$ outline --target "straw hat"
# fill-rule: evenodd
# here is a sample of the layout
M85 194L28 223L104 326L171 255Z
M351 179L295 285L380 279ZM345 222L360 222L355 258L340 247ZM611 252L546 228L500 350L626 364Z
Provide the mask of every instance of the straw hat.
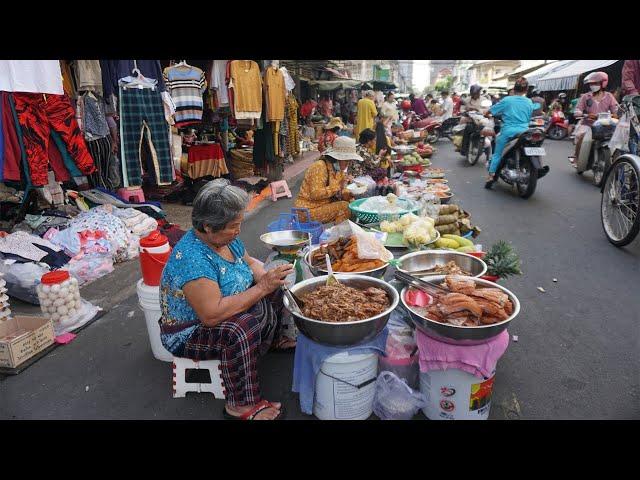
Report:
M342 121L340 117L332 117L328 123L322 128L327 129L331 129L337 127L341 127L339 128L344 129L346 128Z
M357 154L355 139L349 137L341 136L334 140L333 147L328 148L324 153L325 156L329 156L338 160L350 160L363 161L363 158Z

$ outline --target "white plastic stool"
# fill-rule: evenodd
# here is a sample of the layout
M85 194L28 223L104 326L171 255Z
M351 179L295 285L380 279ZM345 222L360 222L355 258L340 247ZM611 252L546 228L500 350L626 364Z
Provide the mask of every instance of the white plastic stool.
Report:
M213 394L215 398L224 400L226 393L221 375L220 360L195 361L187 358L173 357L173 398L181 398L185 397L187 392L208 392ZM211 383L187 383L185 378L187 369L205 369L209 371Z

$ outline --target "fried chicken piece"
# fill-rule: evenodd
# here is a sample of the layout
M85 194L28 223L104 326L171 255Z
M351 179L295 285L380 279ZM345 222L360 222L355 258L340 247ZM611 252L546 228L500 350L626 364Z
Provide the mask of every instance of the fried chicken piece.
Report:
M507 301L504 306L504 309L506 313L510 316L513 314L513 302L512 304L511 300L507 300Z
M474 299L479 306L481 307L483 314L496 317L504 320L508 318L509 314L506 313L505 309L498 304L499 303L492 302L484 298L478 297Z
M450 291L469 295L476 290L475 283L474 279L468 277L457 275L449 275L445 277L445 281Z
M490 301L498 304L503 308L509 299L508 295L503 292L499 289L495 288L480 288L482 289L477 289L473 292L469 294L473 297L478 297L486 299Z
M488 315L484 315L484 316L480 318L480 322L485 325L498 323L504 320L493 316Z
M440 299L439 307L441 312L445 316L449 315L455 312L466 310L472 313L474 316L479 317L482 315L482 308L478 305L474 299L466 295L458 293L450 293L452 294L443 295Z

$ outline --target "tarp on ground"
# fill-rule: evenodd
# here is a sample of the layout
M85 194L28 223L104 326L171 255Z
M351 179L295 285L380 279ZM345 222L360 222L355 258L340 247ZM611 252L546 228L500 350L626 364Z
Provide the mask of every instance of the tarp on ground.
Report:
M577 61L578 60L560 60L540 67L540 68L524 76L530 85L538 87L538 81L547 75L558 70L567 66Z
M577 60L540 78L536 86L539 90L544 91L574 90L578 88L578 83L581 75L585 73L605 68L619 61L620 60Z

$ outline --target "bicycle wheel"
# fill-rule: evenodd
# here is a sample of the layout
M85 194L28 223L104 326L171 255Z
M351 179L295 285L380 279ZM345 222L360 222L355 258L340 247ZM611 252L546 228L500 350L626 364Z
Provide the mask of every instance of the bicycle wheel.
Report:
M631 243L637 235L640 229L640 218L638 214L640 206L640 166L625 156L619 159L611 168L606 177L601 200L601 219L604 231L609 241L616 246L620 247Z

